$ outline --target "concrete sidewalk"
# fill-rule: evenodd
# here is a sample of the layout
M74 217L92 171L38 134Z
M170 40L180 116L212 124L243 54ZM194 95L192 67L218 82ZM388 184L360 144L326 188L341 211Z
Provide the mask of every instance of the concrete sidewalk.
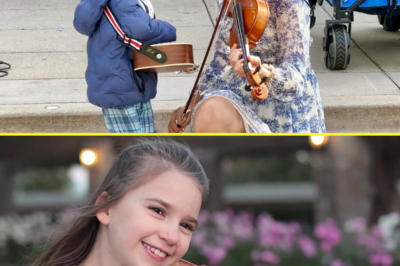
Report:
M107 132L102 115L101 109L88 103L86 97L86 84L84 77L87 62L86 51L86 37L76 32L72 24L74 10L79 0L15 0L3 2L0 8L0 61L9 62L13 66L7 77L0 78L0 132L80 132L84 133ZM375 16L362 15L356 12L350 51L352 58L348 69L344 71L331 71L325 68L323 60L322 42L324 23L332 13L331 7L325 4L324 8L318 7L317 14L317 24L312 30L314 44L311 50L312 64L318 78L323 99L328 132L400 132L400 32L385 32ZM216 14L215 0L152 0L158 18L168 21L177 28L179 42L193 42L196 63L201 63L213 30L212 20ZM160 74L158 96L152 101L158 132L164 132L172 110L185 104L197 74Z

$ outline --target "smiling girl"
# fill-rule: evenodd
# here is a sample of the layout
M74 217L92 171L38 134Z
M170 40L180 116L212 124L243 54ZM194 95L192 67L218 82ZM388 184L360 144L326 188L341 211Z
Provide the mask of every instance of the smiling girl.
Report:
M93 196L88 205L82 208L82 212L71 227L40 256L33 266L63 266L72 265L87 266L91 265L102 266L173 266L194 265L181 259L188 250L193 231L196 229L198 215L209 190L209 181L199 161L188 148L175 142L157 139L153 141L145 141L124 150L113 165L99 189Z

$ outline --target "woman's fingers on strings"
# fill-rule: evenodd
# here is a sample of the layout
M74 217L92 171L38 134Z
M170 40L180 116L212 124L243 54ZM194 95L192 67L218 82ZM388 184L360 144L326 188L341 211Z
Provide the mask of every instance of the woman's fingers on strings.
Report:
M253 67L258 67L261 63L261 59L257 56L248 56L248 59L250 63L251 63Z
M243 51L241 48L235 49L237 48L237 44L234 44L231 49L229 57L229 60L233 68L235 74L241 77L243 77L245 76L243 68L244 60L243 55Z
M230 60L237 60L242 54L243 56L243 53L241 49L231 49L229 57L230 57Z
M238 76L243 77L245 75L244 72L243 68L244 60L245 59L241 59L237 61L235 65L234 71Z
M243 54L243 51L240 47L239 49L235 43L231 48L230 50L230 54L235 54L235 56L238 52L239 53Z
M236 64L237 61L242 59L241 56L244 53L234 53L230 55L229 59L231 63L232 64Z

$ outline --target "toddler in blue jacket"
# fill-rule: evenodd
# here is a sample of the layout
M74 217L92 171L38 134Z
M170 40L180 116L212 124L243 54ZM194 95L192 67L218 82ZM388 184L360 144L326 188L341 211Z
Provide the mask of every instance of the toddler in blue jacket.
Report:
M150 0L81 0L75 11L74 26L77 31L89 37L87 45L88 65L85 76L88 87L87 94L89 102L102 108L107 128L112 133L156 133L150 100L155 98L157 90L157 73L133 72L132 59L132 49L125 45L123 41L104 14L104 7L108 4L120 26L126 34L139 41L151 44L176 41L176 28L169 23L155 18L154 9Z

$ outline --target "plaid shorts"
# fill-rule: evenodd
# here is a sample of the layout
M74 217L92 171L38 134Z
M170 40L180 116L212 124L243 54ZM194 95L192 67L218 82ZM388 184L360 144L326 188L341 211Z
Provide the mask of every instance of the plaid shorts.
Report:
M153 113L150 101L146 101L148 102L143 102L130 106L114 108L103 108L102 110L106 125L110 133L156 133Z

